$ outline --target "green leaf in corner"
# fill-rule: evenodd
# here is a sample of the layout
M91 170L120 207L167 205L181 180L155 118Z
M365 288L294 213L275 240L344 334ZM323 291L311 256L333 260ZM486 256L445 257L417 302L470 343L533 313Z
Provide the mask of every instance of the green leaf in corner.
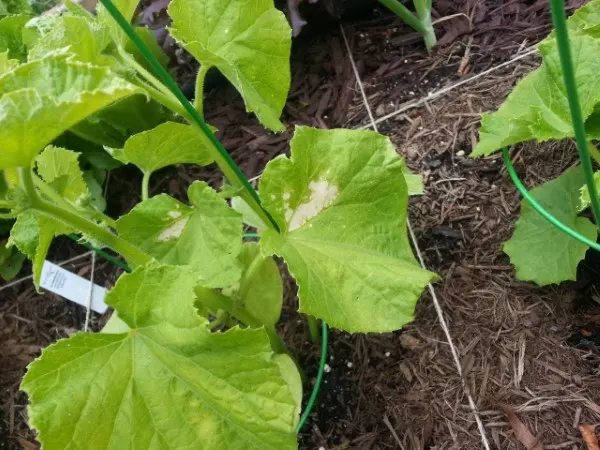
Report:
M284 127L279 119L285 103L290 85L290 70L289 63L291 43L291 30L283 13L275 8L272 0L173 0L167 10L173 21L171 33L204 67L215 67L226 76L241 94L249 112L254 112L264 125L274 131L283 131Z
M412 320L415 305L423 288L435 275L420 268L415 260L407 237L406 222L408 195L403 173L404 165L388 138L370 131L326 130L298 127L291 144L291 158L278 157L267 165L260 182L260 194L264 206L280 227L281 234L268 230L263 232L261 247L266 254L278 254L284 258L299 287L300 311L323 319L333 326L351 332L379 332L396 330Z
M196 182L188 189L188 197L193 206L188 206L165 194L158 195L139 204L128 213L117 221L117 229L120 235L164 264L190 266L199 277L200 284L205 287L220 288L232 285L240 279L241 265L237 258L242 248L242 218L211 188L205 182Z
M210 152L211 144L207 137L193 126L172 122L166 122L151 130L142 132L130 137L122 150L110 150L112 156L124 163L131 163L135 165L148 175L162 168L172 165L187 163L197 164L203 166L213 162Z
M541 286L576 279L577 264L585 257L588 246L569 236L544 219L527 201L523 200L521 204L521 213L511 239L504 244L504 252L508 254L513 265L515 265L517 278L524 281L532 281ZM583 170L580 166L568 170L559 177L532 190L531 195L547 210L565 225L577 231L591 240L595 240L597 234L596 227L589 219L578 217L579 189L584 182Z
M0 169L31 166L36 155L50 142L72 126L97 111L120 99L139 92L138 88L113 74L108 69L68 60L66 56L52 56L22 65L0 78L0 140L2 147L0 154Z
M163 266L142 268L122 277L105 299L131 330L118 334L100 334L80 333L46 348L41 357L30 365L22 385L30 400L28 411L31 425L38 430L38 438L46 450L61 450L85 443L86 448L111 450L182 449L217 450L251 448L269 450L289 450L297 448L295 430L299 415L298 376L293 376L289 362L279 361L271 351L268 337L264 329L232 329L223 333L209 333L205 320L197 315L193 305L196 276L180 267ZM67 376L69 383L61 382Z
M549 40L541 44L539 48L543 58L542 66L519 82L502 106L494 113L482 116L479 142L471 156L479 156L488 155L506 146L530 140L544 141L552 139L559 139L573 136L573 130L567 96L566 96L557 46L555 40ZM600 40L581 33L573 33L570 38L572 56L575 63L575 76L581 102L581 109L584 120L591 116L595 107L600 101L600 77L597 76L600 71L600 59L594 56L600 54Z
M33 10L28 0L0 0L0 17L8 15L22 14L26 14L30 15L33 14Z

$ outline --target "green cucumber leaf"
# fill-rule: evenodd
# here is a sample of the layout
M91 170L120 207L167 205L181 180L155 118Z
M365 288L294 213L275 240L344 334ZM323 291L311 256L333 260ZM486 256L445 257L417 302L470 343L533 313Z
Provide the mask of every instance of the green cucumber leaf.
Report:
M0 277L6 281L12 280L20 271L24 262L26 257L14 247L7 247L5 242L0 242Z
M424 186L423 177L419 174L414 174L404 162L403 172L405 180L407 184L408 194L409 196L418 195L422 195L424 192Z
M36 159L38 172L42 179L47 183L63 198L75 206L88 203L90 195L84 177L79 165L79 154L69 150L52 146L48 146Z
M212 145L208 138L193 126L172 122L166 122L153 129L131 136L127 141L123 149L114 149L109 151L113 157L124 163L132 163L142 170L145 174L150 174L162 168L172 165L187 163L197 164L203 166L214 162L210 152Z
M46 348L39 359L31 363L21 387L30 397L29 418L44 449L53 450L80 447L83 442L88 449L136 450L159 449L201 449L212 450L244 448L283 450L297 448L294 430L298 420L298 379L290 376L291 366L274 357L265 329L232 329L224 333L209 333L205 320L197 315L193 306L196 275L179 267L161 266L141 268L129 275L123 275L105 299L131 331L118 334L101 334L80 333Z
M595 38L600 38L600 0L593 0L588 3L577 10L570 16L567 22L569 33L577 32L588 35ZM545 44L555 39L555 30L541 43Z
M590 206L591 202L589 191L586 183L580 189L580 197L578 211L580 212L584 210ZM596 190L600 195L600 171L594 173L594 182Z
M104 197L104 190L102 185L97 179L94 174L94 171L90 170L83 173L83 177L87 186L87 190L89 194L88 202L82 206L88 206L99 212L104 212L106 209L106 200Z
M171 34L179 42L203 65L218 68L243 96L248 111L255 113L260 121L268 128L275 131L281 131L285 129L279 119L285 104L290 85L290 70L289 63L291 43L291 30L284 15L274 7L272 0L172 0L167 11L173 20Z
M99 111L72 127L69 131L81 138L92 143L105 147L114 148L119 148L123 147L128 138L135 134L152 129L172 117L171 113L158 103L141 94L137 94L125 98Z
M140 203L117 221L117 229L120 235L164 264L190 266L196 273L202 286L214 288L226 287L238 282L241 274L241 265L237 258L242 248L242 218L211 188L205 182L195 182L189 188L188 197L193 206L188 206L165 194L158 195Z
M30 45L29 60L42 58L54 51L64 49L69 53L73 54L76 60L99 65L109 65L112 59L102 54L110 42L109 34L96 21L86 17L70 15L56 17L50 28L39 29L40 33L34 45Z
M412 320L415 305L423 288L435 275L420 268L414 259L407 235L406 221L408 194L403 172L404 164L388 138L371 131L326 130L298 127L291 143L291 158L279 156L268 164L260 181L260 192L263 205L280 227L281 234L271 230L262 231L261 247L265 253L283 256L299 287L300 311L323 319L333 326L351 332L379 332L396 330Z
M0 78L0 124L0 140L2 147L0 154L0 168L30 167L36 155L50 142L72 126L99 110L120 99L139 92L139 88L116 76L107 69L69 60L64 56L53 55L20 66Z
M8 16L0 19L0 52L8 51L8 55L10 59L15 59L19 61L25 61L27 56L27 49L23 40L23 29L31 17L24 15L16 15L12 16Z
M544 141L574 136L568 102L563 81L559 55L555 39L541 44L539 48L543 58L542 66L519 82L502 106L495 113L482 115L480 141L470 156L488 155L506 146L530 140ZM593 112L595 107L600 101L600 79L597 75L600 71L600 59L596 57L600 52L600 40L580 33L572 33L570 41L576 81L580 98L582 115L585 121Z
M233 286L223 290L222 294L230 297L233 301L236 309L243 309L265 326L274 327L279 320L281 314L283 298L283 286L280 273L276 263L272 257L262 255L258 243L245 243L239 256L243 269L240 281Z
M513 265L515 265L517 278L524 281L532 281L541 286L576 279L577 265L585 256L588 246L571 237L545 219L524 199L521 203L521 212L511 239L504 244L504 252L508 254ZM531 190L531 195L549 212L565 225L576 231L594 241L597 235L596 227L589 219L578 217L579 190L584 180L583 169L579 166L570 169L557 178Z

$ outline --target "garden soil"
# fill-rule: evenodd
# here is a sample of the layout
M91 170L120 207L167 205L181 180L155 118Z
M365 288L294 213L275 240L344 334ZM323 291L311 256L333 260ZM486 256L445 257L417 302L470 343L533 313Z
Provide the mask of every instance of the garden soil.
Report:
M522 449L523 428L545 449L585 449L577 426L600 423L600 383L599 379L600 309L597 262L592 256L582 264L578 282L543 288L517 281L501 244L509 238L518 215L520 198L498 156L482 160L467 159L477 139L480 113L497 109L516 81L539 65L537 56L529 56L460 86L443 96L378 123L379 131L389 135L412 169L425 175L425 195L411 199L410 220L427 267L441 275L434 287L461 362L461 380L429 293L422 295L414 323L393 334L352 335L331 330L328 365L318 402L299 438L302 449L479 449L485 447L467 396L474 400L490 449ZM508 0L434 0L440 48L428 56L416 35L387 13L376 9L369 17L342 23L373 117L378 119L431 93L481 73L524 52L550 31L547 1ZM294 123L322 127L370 127L370 121L338 23L322 23L294 42L292 91L283 116L289 131L279 135L268 134L245 110L237 94L227 86L217 86L206 95L207 120L219 129L219 136L248 176L257 177L268 160L287 151ZM0 290L0 449L38 449L34 435L27 426L26 397L18 388L26 366L48 344L82 329L86 311L50 294L38 295L29 280ZM571 142L518 146L511 155L519 175L530 188L556 176L576 162L576 150ZM293 281L286 277L286 306L279 329L313 381L320 349L309 341L305 323L295 311L297 301ZM57 239L50 255L55 262L80 257L65 267L88 278L93 267L96 282L113 286L119 270L98 256L94 264L82 248L65 239ZM154 178L153 193L169 192L183 199L188 185L199 178L218 186L222 181L219 171L186 166L159 172ZM125 167L112 173L109 186L109 214L120 215L136 204L139 181L136 171ZM108 317L92 315L92 329L99 329ZM177 67L182 78L192 65ZM570 10L582 2L570 2Z

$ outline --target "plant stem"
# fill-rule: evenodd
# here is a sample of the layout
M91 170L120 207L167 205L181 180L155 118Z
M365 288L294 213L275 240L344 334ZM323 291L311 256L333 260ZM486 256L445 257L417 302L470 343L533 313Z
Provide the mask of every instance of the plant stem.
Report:
M32 209L45 216L58 221L70 228L74 229L100 242L126 258L130 264L137 266L146 264L152 260L152 257L137 248L125 240L78 213L48 202L42 199L38 194L34 185L31 169L25 168L19 168L19 180L29 200Z
M99 0L124 32L139 49L144 57L163 83L165 87L180 103L189 115L183 115L200 129L213 145L212 153L216 163L233 185L244 189L242 197L257 214L273 229L279 231L279 227L272 217L262 207L258 195L239 167L235 163L229 154L199 114L187 99L175 81L154 55L114 4L109 0Z
M110 217L98 211L83 211L79 210L67 201L55 190L41 179L37 175L33 174L33 179L34 185L55 203L62 208L77 214L82 214L90 218L94 218L103 222L112 228L116 228L116 221Z
M600 228L600 202L594 179L594 174L589 152L584 123L582 115L574 72L570 47L564 7L564 0L551 0L551 12L555 28L556 38L566 91L575 135L580 158L585 177L586 184L588 188L596 226Z
M600 164L600 152L596 147L593 142L589 141L588 142L588 149L592 158L596 161L596 163Z
M315 317L311 315L307 315L306 318L309 329L309 333L311 338L311 340L314 344L318 344L320 342L320 338L319 327L317 321Z
M13 205L6 201L2 200L0 200L0 209L13 209Z
M417 11L418 17L414 14L403 4L398 0L379 0L379 2L398 16L408 25L423 36L427 50L429 50L435 46L437 41L431 20L431 4L430 0L414 0L414 4Z
M149 198L149 184L150 180L151 172L145 171L143 175L142 184L142 201L148 200Z
M199 69L197 74L195 88L195 92L194 105L200 116L204 119L203 105L204 87L205 78L207 73L211 66L202 64Z
M274 327L270 326L265 326L265 329L269 337L272 349L276 353L287 353L288 351L281 337L279 336Z

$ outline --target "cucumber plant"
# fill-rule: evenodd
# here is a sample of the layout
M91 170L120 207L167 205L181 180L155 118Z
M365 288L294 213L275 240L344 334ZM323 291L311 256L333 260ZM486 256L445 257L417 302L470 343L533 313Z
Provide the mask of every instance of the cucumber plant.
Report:
M157 79L153 71L161 72L159 47L141 45L147 60L132 52L129 37L148 43L149 34L128 28L138 0L103 1L95 16L67 1L68 14L52 18L5 17L12 20L0 54L0 169L7 183L0 196L0 219L16 219L8 242L32 260L36 287L51 241L57 236L78 232L89 244L111 248L126 260L134 272L122 275L105 300L116 311L101 333L80 333L51 345L29 367L21 387L29 396L29 419L45 449L251 448L270 449L295 448L302 394L301 376L275 329L282 309L282 280L273 256L282 256L299 287L300 312L350 332L382 332L396 330L412 320L415 304L424 286L436 277L416 263L406 233L408 194L419 187L387 137L369 131L331 130L297 127L288 156L279 156L267 164L256 192L203 121L203 81L208 69L214 66L238 89L247 107L269 129L280 132L285 128L280 118L290 83L289 57L292 31L271 0L173 0L169 8L172 36L203 64L197 76L195 104L186 103L170 78ZM80 168L79 153L55 144L65 132L108 139L106 132L130 107L133 98L170 110L172 118L128 137L121 147L104 146L113 157L143 171L142 202L117 220L104 214L94 201L89 182ZM182 162L203 165L216 162L230 183L221 193L203 182L195 182L188 188L186 203L165 194L150 196L148 187L153 171ZM259 228L260 243L243 242L244 221Z
M489 155L502 148L529 140L544 141L571 138L576 135L571 115L568 92L563 78L564 74L560 56L558 39L556 31L539 44L538 48L543 59L541 66L518 83L501 107L494 113L484 115L481 123L480 140L471 156ZM521 214L510 240L504 244L504 250L509 256L519 279L545 285L576 279L578 265L590 247L587 243L574 239L546 220L528 201L524 200L521 205ZM574 75L577 90L581 99L581 109L589 151L596 163L600 163L600 154L593 143L600 138L600 62L596 56L600 50L600 0L593 0L573 14L566 22L574 65ZM555 179L547 182L531 191L531 196L559 221L592 243L597 240L599 229L597 224L581 214L591 203L590 193L585 184L584 167L578 166L570 169ZM599 187L600 174L596 173L596 183Z

